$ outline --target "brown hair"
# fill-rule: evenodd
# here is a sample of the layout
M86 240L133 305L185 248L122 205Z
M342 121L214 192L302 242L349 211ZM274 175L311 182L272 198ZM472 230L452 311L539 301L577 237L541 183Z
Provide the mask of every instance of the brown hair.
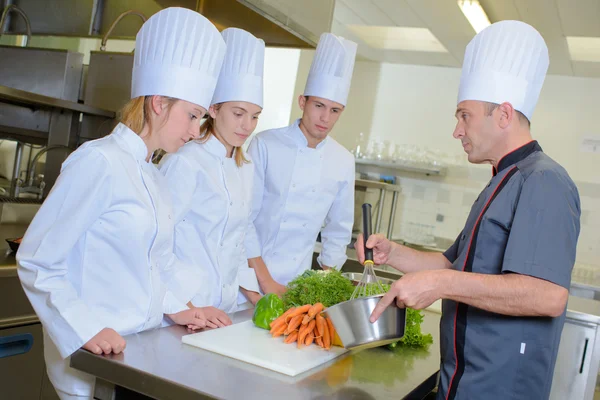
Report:
M197 140L201 143L205 143L209 139L210 135L215 136L215 120L207 113L207 117L200 127L200 135ZM235 160L236 166L240 167L244 164L249 163L249 160L245 158L243 151L241 147L234 147L233 154ZM213 105L216 112L222 107L222 103Z
M139 135L142 131L146 124L151 125L151 108L152 96L139 96L128 101L121 109L119 113L119 121L130 128L131 130ZM160 96L166 101L167 115L167 119L169 116L170 110L173 105L178 99L164 96Z

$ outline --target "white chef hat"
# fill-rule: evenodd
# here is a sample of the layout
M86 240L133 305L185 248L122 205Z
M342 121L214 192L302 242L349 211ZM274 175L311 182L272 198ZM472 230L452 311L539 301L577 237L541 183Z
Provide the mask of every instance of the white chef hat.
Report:
M234 28L229 28L222 31L223 38L227 46L223 63L211 105L231 101L239 101L250 102L263 108L263 82L265 43L245 30Z
M345 106L346 104L351 82L357 49L357 44L351 41L330 33L323 33L320 38L312 64L309 73L304 93L305 96L314 96L319 97L339 103Z
M225 43L214 25L197 12L183 8L174 7L164 9L150 17L142 26L136 37L131 97L154 95L161 95L184 100L208 109L217 81L225 51Z
M543 38L534 28L524 22L507 20L495 23L478 33L471 41L466 49L463 65L458 97L458 103L467 100L476 100L500 104L507 101L530 120L539 97L549 64L548 50Z

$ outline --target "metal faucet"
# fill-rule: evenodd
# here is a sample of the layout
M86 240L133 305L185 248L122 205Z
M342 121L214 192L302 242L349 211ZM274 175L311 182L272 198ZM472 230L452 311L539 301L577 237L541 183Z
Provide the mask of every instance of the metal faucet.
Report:
M42 194L45 187L45 182L41 179L38 186L34 186L34 175L35 169L40 158L44 154L51 150L58 149L71 149L67 146L63 145L52 145L44 148L37 153L32 160L29 166L25 180L26 186L22 186L19 190L19 192L30 193L34 193L41 197Z
M3 27L7 16L10 11L13 11L21 15L25 22L26 26L26 31L27 39L25 45L26 48L31 39L31 30L30 21L24 11L17 6L12 4L5 7L0 18L0 38L3 32Z
M147 19L143 13L133 10L128 10L119 15L111 25L106 33L102 38L100 50L102 51L106 51L106 47L107 41L109 37L113 30L120 21L123 18L128 15L136 15L141 18L144 23Z

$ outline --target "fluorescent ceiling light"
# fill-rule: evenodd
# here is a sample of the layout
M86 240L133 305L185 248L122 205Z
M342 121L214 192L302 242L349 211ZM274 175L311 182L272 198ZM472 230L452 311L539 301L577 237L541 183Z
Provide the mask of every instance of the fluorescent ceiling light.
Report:
M491 24L485 12L480 4L478 0L458 0L458 4L461 10L471 25L474 29L477 34Z
M576 61L596 62L600 62L600 37L580 37L568 36L566 37L571 60Z
M436 37L426 28L399 27L377 26L352 25L348 25L349 29L371 47L378 49L391 50L398 50L424 52L430 52L447 53L448 51Z

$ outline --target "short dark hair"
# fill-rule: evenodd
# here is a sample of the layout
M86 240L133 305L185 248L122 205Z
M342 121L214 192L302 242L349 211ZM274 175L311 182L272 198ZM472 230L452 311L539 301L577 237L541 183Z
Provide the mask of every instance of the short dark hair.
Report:
M491 116L494 110L498 108L500 104L489 102L484 102L485 110L487 116ZM519 120L521 124L526 124L530 129L531 125L529 119L522 113L520 111L516 110L515 110L518 116Z

